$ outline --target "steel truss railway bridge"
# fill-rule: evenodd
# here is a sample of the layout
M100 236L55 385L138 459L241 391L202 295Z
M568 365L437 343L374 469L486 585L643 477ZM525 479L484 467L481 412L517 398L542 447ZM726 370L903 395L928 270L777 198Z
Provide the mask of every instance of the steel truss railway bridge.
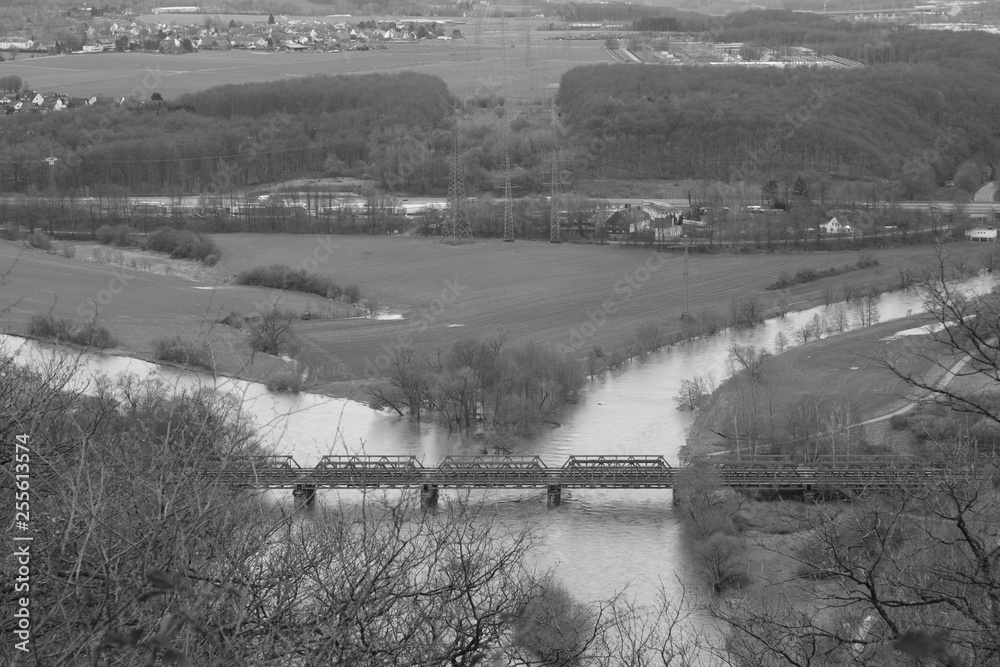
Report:
M538 456L448 456L435 467L425 467L415 456L325 456L313 467L301 467L292 456L237 456L220 459L202 473L211 480L236 487L292 490L297 497L311 503L318 489L420 489L423 505L436 505L439 488L480 488L487 489L546 488L550 505L558 505L562 488L673 489L686 468L670 466L662 456L608 456L570 456L561 467L550 467ZM848 492L914 486L932 479L940 480L968 475L964 472L926 466L908 458L862 457L821 457L810 463L795 463L781 457L763 456L737 459L710 457L702 460L721 484L737 489L752 490L768 489L783 492L808 494L829 490Z

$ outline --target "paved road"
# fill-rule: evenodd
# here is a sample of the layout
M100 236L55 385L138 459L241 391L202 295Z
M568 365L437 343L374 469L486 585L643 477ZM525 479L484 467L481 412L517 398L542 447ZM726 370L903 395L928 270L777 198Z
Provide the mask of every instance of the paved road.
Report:
M975 194L973 200L975 202L994 202L996 198L997 184L992 182L981 187Z

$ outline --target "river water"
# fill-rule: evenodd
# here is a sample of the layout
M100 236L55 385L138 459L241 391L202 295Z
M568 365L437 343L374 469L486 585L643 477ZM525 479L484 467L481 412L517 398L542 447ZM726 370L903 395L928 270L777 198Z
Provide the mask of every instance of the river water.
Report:
M651 603L660 584L677 593L682 581L692 582L690 564L683 548L669 490L564 490L560 507L547 508L544 490L472 492L468 500L495 504L505 519L538 523L546 540L540 565L553 568L575 595L586 600L604 599L625 588L640 602ZM517 445L512 454L540 455L551 466L560 466L569 455L663 455L674 465L693 415L676 409L673 400L682 380L710 373L723 379L728 346L737 343L773 348L776 334L781 330L789 337L817 314L828 317L829 307L819 307L768 321L752 329L724 332L710 337L681 343L592 381L577 405L562 417L563 425ZM314 464L321 455L353 453L414 455L430 466L449 454L480 454L480 445L469 437L451 433L434 423L419 423L375 410L353 401L306 394L295 396L271 394L263 385L160 366L129 358L84 354L81 381L102 374L134 373L140 377L157 377L174 386L192 388L200 384L241 395L245 411L254 417L264 438L273 444L275 454L292 454L303 467ZM917 293L899 292L883 295L878 303L882 322L922 310ZM53 354L51 347L5 335L7 350L26 362L36 362ZM969 288L984 292L994 281L991 275L971 280ZM443 491L442 503L455 498L459 491Z

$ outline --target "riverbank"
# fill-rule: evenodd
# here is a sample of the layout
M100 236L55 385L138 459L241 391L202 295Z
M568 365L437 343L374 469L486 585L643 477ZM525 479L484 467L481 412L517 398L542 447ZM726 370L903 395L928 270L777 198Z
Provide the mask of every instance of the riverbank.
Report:
M971 433L974 417L953 425L946 409L921 402L928 392L914 389L885 366L890 362L902 373L926 385L942 384L974 392L980 384L977 379L952 375L964 360L950 349L943 349L928 333L939 320L923 312L802 344L767 359L759 370L757 387L738 374L721 385L703 406L688 434L687 453L692 457L725 453L751 454L746 434L756 431L760 440L765 424L731 423L755 412L748 397L756 393L774 414L789 422L809 411L817 413L810 424L804 420L798 426L812 434L795 445L800 449L792 452L775 438L757 453L862 455L913 456L924 463L939 460L943 453L935 439L945 433ZM841 621L832 603L842 592L834 580L803 576L817 559L816 528L836 518L847 523L863 503L833 500L817 504L780 500L761 500L722 490L737 508L732 513L741 545L729 567L747 574L739 595L757 610L771 606L822 626ZM984 274L976 280L979 294L987 292L996 281ZM996 428L988 442L982 429L971 436L987 448L995 446ZM853 406L838 419L836 410L843 405ZM687 547L697 552L699 543L689 537ZM745 440L733 437L738 432Z
M880 422L918 399L922 396L885 366L890 359L901 371L927 382L933 382L944 376L944 371L930 359L935 347L928 336L906 335L934 321L929 315L921 314L848 331L787 349L766 361L767 382L781 387L772 391L763 388L770 409L786 420L805 398L813 399L812 405L821 405L848 398L852 414L858 425L858 439L868 442L878 442L884 431ZM740 443L734 440L732 422L734 415L748 400L739 383L724 382L699 410L687 440L687 454L693 457L734 450ZM780 428L786 424L772 422L766 425L770 436L790 435Z
M688 287L685 291L683 260L679 256L647 250L526 243L483 242L455 247L424 239L235 234L214 236L223 250L223 260L213 269L198 269L197 281L178 277L191 271L165 268L159 255L149 267L159 267L160 275L143 273L143 258L122 258L128 267L101 265L18 249L10 244L0 245L0 255L12 268L2 291L14 305L3 320L3 330L20 335L29 316L38 312L79 319L79 304L99 297L116 275L126 282L100 310L100 320L121 343L114 352L154 362L150 341L179 334L210 346L217 373L264 384L276 373L287 371L288 363L276 357L251 353L245 344L246 332L218 323L231 311L250 313L262 302L277 302L291 310L321 312L321 299L295 293L230 285L231 276L249 267L279 263L299 267L322 247L325 259L314 272L342 282L356 282L400 319L313 319L293 322L300 343L299 360L307 375L303 391L363 401L368 384L384 375L392 354L405 346L428 355L461 339L505 335L510 342L530 340L553 347L582 362L595 347L613 351L627 342L641 325L655 325L663 339L672 342L704 333L681 320L686 293L696 319L714 317L724 326L733 301L755 294L762 316L812 307L848 290L884 291L898 286L897 264L914 264L933 259L932 247L893 248L877 254L881 265L772 292L763 290L781 275L808 267L820 270L856 262L858 252L690 257ZM950 246L970 258L983 250L972 243Z

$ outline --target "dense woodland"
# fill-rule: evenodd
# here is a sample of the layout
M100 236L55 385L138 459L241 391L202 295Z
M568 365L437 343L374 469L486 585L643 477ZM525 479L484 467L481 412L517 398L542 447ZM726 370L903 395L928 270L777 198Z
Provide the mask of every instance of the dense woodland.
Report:
M49 188L47 165L40 160L50 154L61 158L54 173L55 187L80 193L122 189L131 193L172 192L226 193L239 188L332 170L350 173L363 172L374 154L384 149L373 137L413 134L424 138L419 148L424 153L447 150L448 131L442 122L453 103L442 79L413 72L389 75L375 74L352 77L314 77L292 81L228 86L183 96L179 102L151 102L140 107L104 107L75 110L68 114L14 116L0 124L0 144L4 157L0 162L0 186L5 191L27 192ZM431 168L426 177L445 180L447 172Z
M597 65L577 68L564 74L558 97L563 119L595 175L611 177L690 177L764 181L790 172L855 179L890 179L898 197L919 197L954 177L963 164L971 161L986 173L997 157L1000 101L1000 36L903 30L885 34L876 47L881 56L871 67L857 70L706 68L630 67L626 65ZM720 33L719 39L750 41L773 46L810 44L809 25L759 23ZM837 49L834 30L822 38L828 53L856 58L853 30Z

